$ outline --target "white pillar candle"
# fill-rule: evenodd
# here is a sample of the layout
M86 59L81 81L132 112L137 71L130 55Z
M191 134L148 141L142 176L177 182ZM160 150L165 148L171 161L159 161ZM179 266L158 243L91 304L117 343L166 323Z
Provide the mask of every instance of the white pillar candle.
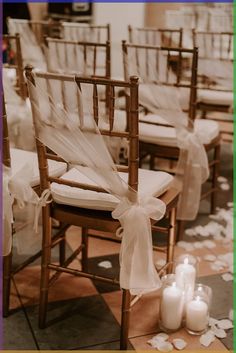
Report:
M186 291L186 301L187 301L191 300L193 296L195 283L196 275L196 270L194 266L192 264L188 263L188 258L186 258L183 263L181 263L177 265L175 270L176 276L176 283L178 287Z
M204 331L206 328L208 324L208 305L198 297L195 298L197 299L192 300L186 304L186 328L191 331L198 332Z
M175 283L173 283L173 285L169 287L167 287L163 290L160 310L161 320L163 327L169 330L177 330L181 325L183 310L183 306L184 302L183 298L183 294L182 290L177 287Z

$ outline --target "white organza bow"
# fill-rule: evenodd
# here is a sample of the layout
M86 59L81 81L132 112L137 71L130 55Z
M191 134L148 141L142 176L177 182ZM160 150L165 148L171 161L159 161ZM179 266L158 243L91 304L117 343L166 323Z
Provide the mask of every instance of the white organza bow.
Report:
M30 185L30 178L32 174L32 166L26 163L20 170L13 175L11 175L11 169L4 166L3 175L3 222L4 226L3 247L3 257L9 254L11 250L12 244L12 233L13 213L12 208L14 200L16 200L20 208L24 207L25 201L33 204L37 204L39 198Z
M130 289L131 294L139 295L149 291L157 289L161 286L159 277L153 264L152 237L150 218L151 218L157 221L164 217L166 209L164 202L154 197L144 197L135 203L131 203L127 198L122 199L112 214L113 218L118 219L123 227L118 229L118 234L122 236L122 242L120 254L120 281L122 288Z

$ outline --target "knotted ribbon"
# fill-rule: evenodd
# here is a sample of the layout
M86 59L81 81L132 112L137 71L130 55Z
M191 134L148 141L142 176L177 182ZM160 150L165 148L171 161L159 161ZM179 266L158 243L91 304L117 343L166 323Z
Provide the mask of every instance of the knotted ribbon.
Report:
M118 235L122 235L122 241L120 253L120 284L122 288L130 290L131 294L139 295L152 290L158 289L161 285L160 279L154 266L152 244L152 235L150 218L158 221L164 216L166 209L165 203L162 201L154 197L143 197L133 203L127 198L123 198L112 213L112 217L119 220L122 227L118 229Z
M11 175L11 169L4 166L3 173L3 222L4 226L3 247L3 256L7 256L11 252L12 244L12 234L13 212L13 208L12 210L14 200L16 200L20 208L24 207L25 201L33 204L37 204L39 197L32 188L30 184L30 180L33 172L32 167L29 163L25 163L20 170L13 175Z

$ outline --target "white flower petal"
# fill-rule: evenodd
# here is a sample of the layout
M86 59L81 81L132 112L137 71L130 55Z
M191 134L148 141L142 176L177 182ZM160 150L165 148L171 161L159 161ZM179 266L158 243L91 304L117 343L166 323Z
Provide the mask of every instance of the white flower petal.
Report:
M160 342L158 342L157 345L157 349L162 352L169 352L173 350L173 346L170 342L164 341Z
M221 275L222 279L227 282L230 281L234 280L233 279L233 275L230 273L225 273Z
M211 254L208 254L203 257L203 258L205 261L214 262L216 260L216 256Z
M110 261L103 261L97 264L99 265L97 266L108 269L113 267L112 266L112 265Z
M178 339L173 339L172 343L177 350L182 350L187 346L187 342L185 340L177 338Z
M228 319L221 319L223 320L218 320L217 325L220 329L224 329L225 330L233 328L233 326L232 322Z
M201 345L202 345L206 347L207 347L215 340L215 336L213 332L212 331L208 331L200 337L200 341Z

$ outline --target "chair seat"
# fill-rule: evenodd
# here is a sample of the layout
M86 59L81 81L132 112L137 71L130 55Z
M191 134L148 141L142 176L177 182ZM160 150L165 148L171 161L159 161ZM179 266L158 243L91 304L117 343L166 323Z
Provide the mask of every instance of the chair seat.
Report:
M32 187L39 185L40 181L38 166L38 160L37 153L13 148L11 148L10 151L11 157L12 175L16 174L22 167L25 163L29 163L32 167L33 171L30 183ZM49 172L50 176L57 177L61 175L66 172L67 167L66 163L49 160Z
M95 210L112 211L118 205L119 201L115 196L106 193L96 192L90 190L86 190L55 183L51 183L51 189L53 198L56 203ZM168 189L174 177L164 172L159 172L142 169L139 169L139 187L140 195L160 196ZM71 170L64 174L61 178L94 186L97 185L75 168L72 168ZM121 178L127 182L128 173L119 172Z
M233 92L226 91L222 91L206 90L199 89L198 92L198 103L212 104L216 105L220 105L231 106L233 103Z
M171 127L155 125L144 123L140 123L139 126L140 137L140 141L156 144L162 145L166 146L177 147L177 141L175 128ZM207 135L202 143L209 144L213 140L219 135L219 124L215 121L204 119L205 120L197 119L194 123L194 127L197 132L201 134L201 132L205 134L207 130Z

